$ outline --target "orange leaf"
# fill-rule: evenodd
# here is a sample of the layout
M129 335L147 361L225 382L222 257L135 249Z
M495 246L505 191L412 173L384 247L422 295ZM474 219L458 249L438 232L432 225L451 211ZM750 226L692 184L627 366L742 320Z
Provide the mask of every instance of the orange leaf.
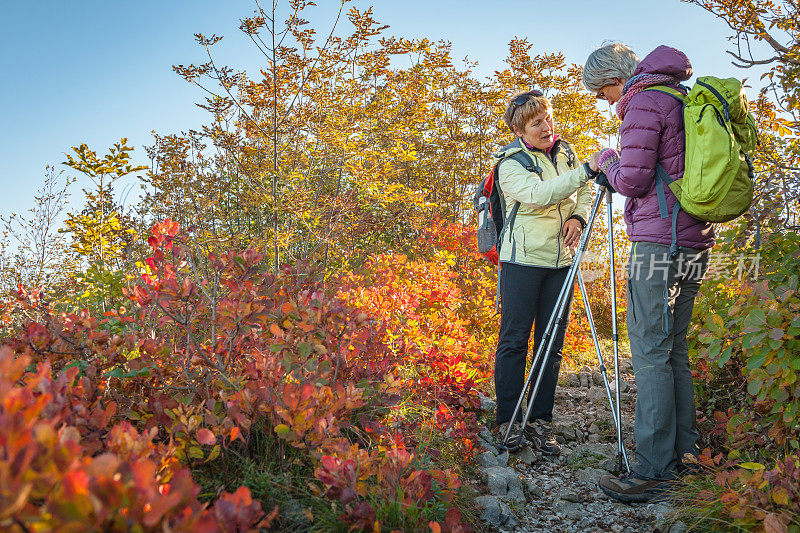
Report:
M80 470L66 473L63 478L65 492L68 498L71 498L76 495L84 495L88 494L88 485L89 481L88 477L84 471Z

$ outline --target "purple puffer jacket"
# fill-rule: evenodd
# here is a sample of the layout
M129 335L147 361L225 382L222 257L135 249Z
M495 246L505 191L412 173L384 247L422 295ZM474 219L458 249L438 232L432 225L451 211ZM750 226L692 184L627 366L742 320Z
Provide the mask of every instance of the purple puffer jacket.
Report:
M606 172L609 182L616 191L627 197L624 215L630 240L671 245L671 218L661 219L656 191L655 168L657 163L661 164L670 176L676 179L682 178L684 172L685 138L681 103L671 96L657 91L647 90L634 95L628 104L620 129L621 159L610 166ZM641 61L633 75L644 73L672 75L683 81L692 75L691 65L685 54L673 48L661 45ZM715 243L713 227L710 223L698 221L681 210L677 220L677 245L705 250ZM667 186L666 199L670 216L677 199Z

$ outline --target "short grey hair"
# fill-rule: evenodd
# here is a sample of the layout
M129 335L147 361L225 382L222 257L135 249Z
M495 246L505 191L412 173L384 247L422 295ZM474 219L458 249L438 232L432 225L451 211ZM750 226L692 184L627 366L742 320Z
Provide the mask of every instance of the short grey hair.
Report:
M591 92L597 92L605 86L613 84L615 78L626 81L631 78L640 60L630 47L622 43L614 42L603 46L591 53L587 60L583 69L582 78L584 86Z

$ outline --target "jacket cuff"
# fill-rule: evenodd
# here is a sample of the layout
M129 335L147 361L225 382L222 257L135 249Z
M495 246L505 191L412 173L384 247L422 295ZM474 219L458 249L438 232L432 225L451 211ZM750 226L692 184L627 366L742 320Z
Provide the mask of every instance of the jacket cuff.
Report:
M579 221L582 225L582 229L586 229L587 223L585 219L579 215L575 214L571 215L567 220L575 219Z
M595 179L599 173L599 171L592 170L588 162L583 162L583 166L588 177L588 179Z

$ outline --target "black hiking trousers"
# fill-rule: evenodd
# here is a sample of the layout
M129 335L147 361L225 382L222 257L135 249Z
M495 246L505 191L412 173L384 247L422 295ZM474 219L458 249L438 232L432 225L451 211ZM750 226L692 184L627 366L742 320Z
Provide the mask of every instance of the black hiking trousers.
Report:
M531 329L535 322L533 355L538 348L570 267L550 268L527 266L510 263L502 263L500 275L501 321L495 364L495 384L497 400L496 419L498 424L510 421L524 384L526 362ZM569 310L564 321L560 324L535 401L530 420L540 419L551 422L555 392L562 356L562 351L569 315ZM534 372L526 400L530 402L530 396L541 365L541 361ZM527 406L526 402L520 409L517 420L521 422ZM573 288L569 288L567 307L571 308Z

